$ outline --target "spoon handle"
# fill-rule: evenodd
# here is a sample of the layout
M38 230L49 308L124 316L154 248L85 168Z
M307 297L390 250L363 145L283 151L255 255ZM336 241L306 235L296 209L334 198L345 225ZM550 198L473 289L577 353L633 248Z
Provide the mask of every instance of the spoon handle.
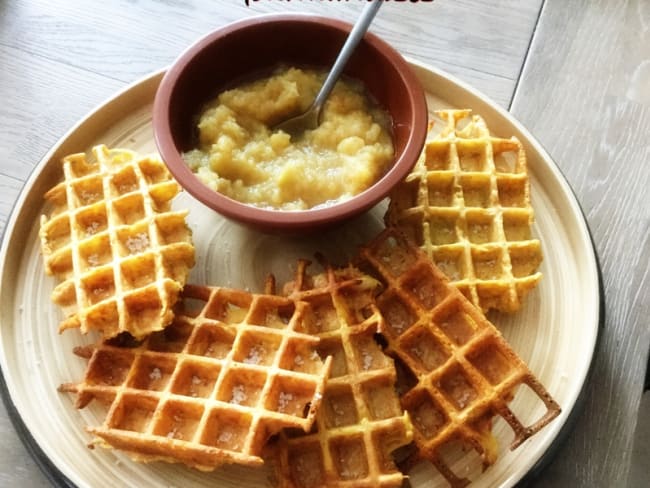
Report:
M313 103L313 105L319 111L325 101L328 97L341 74L347 62L357 45L364 35L384 0L370 0L355 23L342 48L334 64Z

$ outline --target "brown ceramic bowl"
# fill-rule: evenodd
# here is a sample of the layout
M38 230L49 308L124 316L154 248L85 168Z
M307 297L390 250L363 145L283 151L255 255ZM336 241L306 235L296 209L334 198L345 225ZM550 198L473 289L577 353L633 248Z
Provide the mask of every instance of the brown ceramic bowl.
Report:
M154 136L161 156L173 175L188 192L208 207L229 218L265 231L298 231L318 229L335 224L362 213L386 197L392 188L408 174L422 150L427 130L427 108L423 90L406 62L397 51L372 33L366 33L346 67L345 74L362 81L370 93L391 116L395 155L394 162L384 176L368 189L349 200L323 208L300 211L262 209L233 200L204 185L192 172L183 160L182 153L193 148L197 117L204 103L238 80L253 78L256 73L268 72L281 63L296 66L318 66L328 69L333 63L351 28L350 24L335 19L296 14L275 14L255 17L230 24L207 35L183 52L166 73L156 94L153 111Z

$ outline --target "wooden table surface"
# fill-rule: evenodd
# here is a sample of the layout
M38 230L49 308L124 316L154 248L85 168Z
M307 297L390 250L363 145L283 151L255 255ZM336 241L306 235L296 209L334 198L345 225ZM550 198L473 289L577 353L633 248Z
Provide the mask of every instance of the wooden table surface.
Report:
M639 412L650 343L650 238L650 2L643 0L499 0L488 2L476 0L392 1L383 6L371 28L405 55L441 68L477 88L518 118L542 143L565 174L584 210L600 258L605 294L606 317L591 376L586 386L583 411L564 444L533 486L625 486L630 466L633 441L638 415L650 416L650 411ZM0 3L0 226L3 230L13 204L30 172L51 146L81 117L128 84L169 64L187 45L200 36L231 21L266 12L303 11L354 21L362 6L361 0L337 1L229 0L105 0L100 2L55 0L6 0ZM21 443L4 408L0 406L0 486L48 486L48 482Z

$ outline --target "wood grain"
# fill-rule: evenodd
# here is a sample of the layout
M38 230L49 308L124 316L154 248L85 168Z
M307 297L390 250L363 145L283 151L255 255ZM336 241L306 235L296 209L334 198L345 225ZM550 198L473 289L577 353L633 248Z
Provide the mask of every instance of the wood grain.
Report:
M624 486L628 473L649 348L650 285L650 206L647 192L650 185L650 141L650 4L641 0L626 2L602 1L564 2L551 0L546 2L529 56L512 105L512 113L529 128L547 148L571 183L585 211L601 261L606 299L606 322L598 349L592 379L587 388L585 415L580 416L575 430L537 486L573 481L573 486Z
M363 4L361 0L347 2L262 0L245 5L245 0L168 2L113 0L109 2L24 1L9 2L12 6L0 25L2 32L1 44L17 48L32 56L41 56L50 60L128 82L167 65L190 43L199 36L227 23L257 14L284 12L305 12L336 17L351 22L355 20ZM386 2L370 29L379 33L404 54L423 59L471 82L504 106L509 102L541 4L540 0L520 1L502 0L486 4L475 1L439 0L435 2ZM503 28L503 18L508 18L508 29Z
M564 448L535 486L624 486L629 468L631 449L650 342L649 313L650 206L648 202L650 111L650 3L645 0L545 0L499 0L492 2L473 0L437 0L433 2L387 2L371 28L405 54L443 69L471 84L514 113L546 147L568 178L585 210L602 263L606 295L607 319L598 350L593 378L587 389L586 407ZM70 2L63 0L6 0L0 3L0 230L4 228L10 209L24 181L45 152L85 113L129 83L168 64L195 38L224 23L262 13L285 11L329 15L353 22L361 8L360 2L259 0L247 6L243 0L132 1ZM19 441L0 406L0 486L44 486L48 484Z

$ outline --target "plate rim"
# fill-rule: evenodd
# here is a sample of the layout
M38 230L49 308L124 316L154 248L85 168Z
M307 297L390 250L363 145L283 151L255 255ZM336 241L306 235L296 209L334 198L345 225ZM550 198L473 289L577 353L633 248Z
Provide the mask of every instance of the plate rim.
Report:
M505 480L511 482L525 484L538 477L552 460L575 426L577 419L584 408L587 388L593 372L596 355L604 326L606 310L604 288L600 261L591 230L584 211L572 187L559 166L537 139L527 129L518 119L487 96L475 88L443 70L407 56L407 60L411 66L445 79L457 88L472 95L476 99L487 105L519 130L543 157L549 164L549 168L564 187L571 204L579 211L578 220L582 225L581 230L589 239L592 254L587 261L595 267L597 279L598 300L597 325L588 363L579 392L556 434L539 457L528 470L520 478ZM163 68L149 73L128 84L92 108L55 142L31 171L12 206L6 224L0 237L0 281L5 273L6 255L8 251L10 238L13 234L27 194L57 151L86 121L129 92L150 83L159 82L167 68ZM52 484L62 487L77 487L45 452L43 448L36 440L16 406L5 376L5 358L3 354L0 358L0 395L18 436L41 471ZM0 333L0 344L4 341Z

